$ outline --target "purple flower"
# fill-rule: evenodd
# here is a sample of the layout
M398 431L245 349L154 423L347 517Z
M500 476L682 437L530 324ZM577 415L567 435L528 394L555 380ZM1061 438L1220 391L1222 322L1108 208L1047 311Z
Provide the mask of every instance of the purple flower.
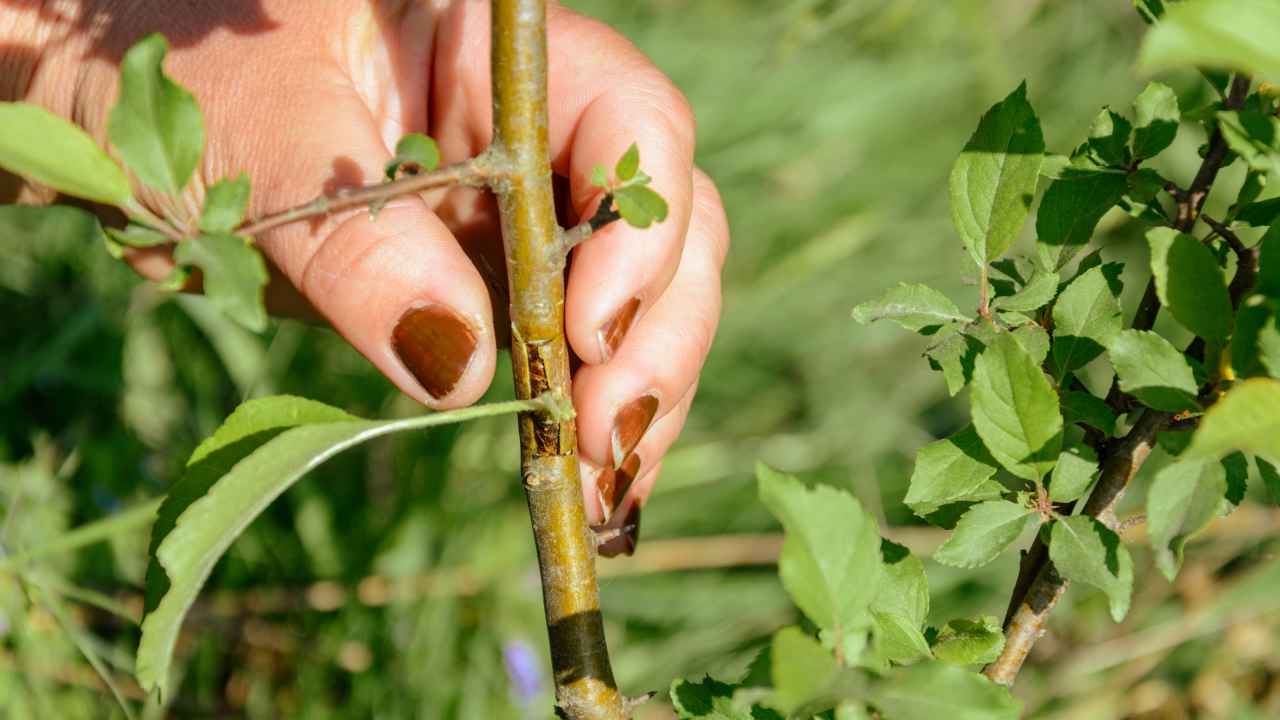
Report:
M523 639L514 639L506 642L503 647L504 664L510 683L512 696L518 706L527 707L536 701L543 690L544 680L541 663L531 644Z

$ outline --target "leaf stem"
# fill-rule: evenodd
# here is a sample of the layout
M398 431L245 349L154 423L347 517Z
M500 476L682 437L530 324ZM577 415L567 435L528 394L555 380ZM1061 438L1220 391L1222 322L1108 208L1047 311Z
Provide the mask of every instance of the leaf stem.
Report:
M322 195L306 203L281 212L272 214L244 224L235 233L252 237L283 225L362 205L376 206L394 198L441 187L454 186L482 187L503 176L491 153L484 153L474 158L427 172L407 176L390 182L340 190L332 195Z

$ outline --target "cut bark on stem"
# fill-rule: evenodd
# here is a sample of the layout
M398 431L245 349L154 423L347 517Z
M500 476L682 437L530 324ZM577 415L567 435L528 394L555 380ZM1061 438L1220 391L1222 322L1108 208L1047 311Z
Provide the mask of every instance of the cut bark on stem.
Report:
M498 198L510 286L511 352L517 397L532 398L548 392L571 398L568 350L564 330L564 249L562 233L556 222L548 151L546 27L546 0L493 0L492 5L492 66L495 140L488 152L505 173L493 186ZM587 523L579 477L574 419L558 418L546 413L525 413L519 417L523 475L539 563L559 715L570 720L620 720L630 714L612 676L599 605L594 536Z

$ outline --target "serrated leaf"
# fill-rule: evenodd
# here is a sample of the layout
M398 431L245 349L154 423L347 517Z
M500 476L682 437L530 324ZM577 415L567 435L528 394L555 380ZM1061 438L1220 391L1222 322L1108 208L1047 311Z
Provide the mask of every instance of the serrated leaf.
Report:
M1011 695L1007 689L995 684L984 676L947 663L932 661L897 669L872 687L869 700L879 712L882 720L937 720L942 717L951 720L1018 720L1022 713L1022 704Z
M162 64L169 45L162 35L153 33L137 43L125 55L121 65L119 98L109 117L109 136L130 170L147 185L170 194L178 194L188 182L198 163L204 147L205 133L201 112L193 95L170 79L163 71Z
M922 562L902 546L883 539L881 546L883 570L878 591L870 606L877 650L889 660L899 664L912 662L930 656L929 646L921 631L929 612L928 580Z
M1159 569L1169 580L1173 580L1182 564L1183 551L1188 538L1203 528L1215 517L1227 489L1224 471L1221 464L1215 460L1189 458L1185 456L1158 472L1148 491L1147 508L1148 535Z
M1256 295L1247 299L1239 309L1231 342L1231 362L1237 377L1242 378L1265 376L1280 378L1280 314L1277 310L1277 303L1262 296Z
M636 143L632 143L625 153L620 157L616 164L614 172L615 176L619 181L624 183L633 179L638 171L640 160L638 146Z
M962 516L951 536L934 552L933 559L940 563L954 567L969 568L982 566L993 560L1018 538L1038 516L1023 506L1004 500L984 502L973 506Z
M1197 386L1192 368L1186 357L1161 336L1149 331L1127 330L1118 334L1107 348L1121 389L1151 408L1168 412L1198 409Z
M1134 156L1140 160L1154 157L1168 147L1175 139L1180 119L1180 114L1177 97L1171 88L1161 83L1153 82L1147 85L1134 101L1135 125L1132 144Z
M851 495L828 486L807 487L791 476L757 465L760 499L781 522L786 534L779 561L779 572L783 585L804 614L819 627L840 633L849 632L869 624L868 607L876 592L876 582L881 573L880 540L876 522Z
M944 506L956 502L975 502L999 498L1005 489L1001 484L993 479L997 469L997 462L986 449L971 426L947 438L930 443L918 451L908 490L903 502L922 518Z
M1093 449L1083 444L1073 443L1062 451L1050 476L1049 487L1050 499L1054 502L1069 502L1079 499L1092 484L1099 470L1098 458Z
M207 193L199 227L202 232L212 234L229 234L243 223L250 196L250 182L247 174L241 173L236 179L225 179L213 185Z
M852 317L858 322L864 324L880 320L890 320L909 330L918 331L952 322L967 322L970 318L961 313L954 303L942 293L925 285L902 283L886 291L878 300L861 303L853 309Z
M1121 541L1118 535L1093 517L1080 515L1058 519L1052 525L1050 545L1050 557L1059 573L1068 580L1089 585L1101 590L1108 596L1111 618L1119 623L1126 615L1130 605L1133 582L1133 562L1128 550Z
M926 350L925 355L933 368L942 372L950 395L954 396L967 385L972 375L974 361L983 346L977 340L956 327L950 332L940 333L943 338Z
M773 705L788 715L801 708L821 703L840 670L832 653L796 626L788 626L775 633L772 644L772 679L774 690Z
M932 646L932 652L938 660L955 665L987 664L998 658L1005 645L1004 633L998 620L991 616L982 616L974 619L953 619L942 628Z
M1275 38L1280 35L1280 6L1270 0L1199 0L1170 4L1163 17L1147 34L1142 44L1138 62L1141 71L1148 74L1175 67L1195 66L1240 71L1263 77L1280 77L1280 52L1275 43Z
M617 188L613 191L614 201L619 213L632 227L646 228L655 222L662 222L668 215L668 205L660 195L645 185L636 184Z
M301 476L345 449L384 435L533 409L530 402L496 403L401 420L373 421L356 419L338 409L300 398L281 396L250 400L235 411L217 432L195 449L182 479L171 489L160 509L152 533L146 607L137 659L137 677L144 690L166 693L172 656L181 622L220 557L246 527Z
M985 114L954 165L950 176L949 191L953 221L968 251L978 265L982 266L1003 254L1018 236L1025 222L1035 191L1044 151L1044 142L1039 122L1026 97L1025 82Z
M122 169L80 128L39 106L27 103L0 102L0 125L4 130L0 135L0 168L65 194L115 206L126 205L132 197L128 180Z
M1122 168L1127 167L1131 160L1128 147L1132 126L1126 118L1105 107L1095 119L1090 131L1090 136L1087 142L1089 150L1094 158L1103 166Z
M387 164L385 168L385 175L388 180L394 180L399 171L403 168L410 167L416 172L428 172L435 169L439 164L441 156L436 140L422 133L411 133L402 137L397 143L394 156Z
M1100 431L1108 438L1115 434L1116 417L1115 413L1105 401L1087 392L1073 391L1061 395L1061 406L1065 423L1077 423L1090 426Z
M970 399L974 426L992 456L1014 475L1035 482L1051 469L1061 448L1063 424L1056 393L1039 366L1011 334L1002 333L978 357L975 363Z
M27 205L0 205L0 241L11 241L19 238L44 243L62 242L81 243L87 248L104 239L102 227L95 216L82 209L66 205L33 206Z
M1048 332L1038 324L1028 322L1013 329L1010 334L1027 353L1033 363L1038 366L1042 366L1050 349L1050 340Z
M682 679L674 680L670 687L669 696L677 716L681 720L756 720L750 708L736 708L733 699L736 686L717 681L708 676L703 681L696 683Z
M1280 135L1280 122L1275 117L1257 110L1241 110L1217 112L1218 126L1229 149L1243 159L1251 170L1259 172L1268 172L1272 169Z
M1100 355L1122 329L1123 319L1118 299L1120 291L1119 281L1111 278L1118 275L1118 266L1111 264L1092 268L1078 275L1060 295L1053 308L1054 338L1052 350L1054 374L1061 383L1069 373L1084 366Z
M219 309L248 329L259 332L266 328L267 316L263 302L263 292L269 278L264 260L258 250L240 236L211 234L205 234L198 238L181 241L175 248L174 261L180 265L193 266L201 269L204 280L204 295Z
M1236 450L1263 457L1273 463L1280 463L1280 380L1256 378L1238 383L1208 409L1195 432L1191 445L1186 454L1187 458L1219 458Z
M1059 277L1056 272L1037 269L1028 282L1015 294L996 298L991 304L992 309L1020 312L1032 312L1049 303L1057 293Z

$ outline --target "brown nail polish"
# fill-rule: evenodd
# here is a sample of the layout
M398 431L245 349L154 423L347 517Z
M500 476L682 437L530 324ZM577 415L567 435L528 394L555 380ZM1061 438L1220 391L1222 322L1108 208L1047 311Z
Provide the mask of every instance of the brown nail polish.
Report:
M652 422L659 405L658 398L652 394L646 394L622 407L615 416L611 440L614 469L620 468L638 444Z
M633 452L617 470L604 469L596 479L596 484L603 522L608 523L625 498L631 486L638 474L642 464L640 456Z
M403 315L393 331L392 344L397 355L428 393L437 398L443 398L451 392L466 370L476 349L477 336L470 326L458 316L441 306L431 305L410 310Z
M625 555L630 556L634 554L638 542L641 508L638 502L633 502L621 522L616 524L611 523L612 527L617 529L617 534L599 546L598 551L602 557L615 557L619 555Z
M639 298L633 298L623 305L612 318L597 331L598 342L605 362L612 358L621 344L636 317L640 304Z

